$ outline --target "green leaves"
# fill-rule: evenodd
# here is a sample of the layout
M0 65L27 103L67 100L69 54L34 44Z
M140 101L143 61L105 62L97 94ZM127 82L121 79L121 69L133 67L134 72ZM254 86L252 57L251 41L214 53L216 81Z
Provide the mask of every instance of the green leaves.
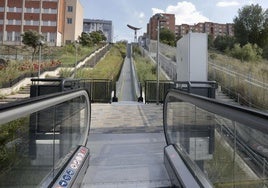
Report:
M79 35L79 43L84 46L92 46L96 44L98 44L103 41L106 41L107 40L105 36L102 31L94 31L90 33L82 32L80 37Z
M27 30L29 31L25 31L21 36L22 36L22 40L23 44L28 45L26 46L32 47L34 51L33 50L32 57L32 62L36 53L37 47L39 46L40 40L42 40L44 37L40 34L38 32L31 30Z
M172 46L175 46L176 44L176 38L174 33L170 30L166 28L162 28L160 31L160 41L165 44Z
M241 9L239 9L237 18L235 16L234 23L234 32L238 43L243 46L247 44L247 43L256 44L262 48L263 48L266 43L268 40L268 31L267 33L268 25L268 12L267 10L263 10L262 7L257 4L255 5L245 6Z

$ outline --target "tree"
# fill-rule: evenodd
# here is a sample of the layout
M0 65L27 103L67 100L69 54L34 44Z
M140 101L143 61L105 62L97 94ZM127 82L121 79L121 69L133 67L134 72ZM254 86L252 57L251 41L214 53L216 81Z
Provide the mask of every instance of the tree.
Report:
M98 32L101 36L101 41L106 41L107 39L107 38L101 30L98 31Z
M161 42L168 45L173 46L175 46L176 43L175 38L176 38L174 32L173 32L170 30L166 28L162 28L160 31L160 37L159 35L160 41Z
M82 32L78 39L80 44L83 46L92 46L93 44L93 42L89 34L85 32Z
M209 34L208 37L208 49L210 49L214 48L214 42L213 44L214 39L213 41L213 36Z
M227 49L230 49L234 47L235 42L235 38L230 36L217 36L215 40L214 41L214 47L218 50L222 52L223 52Z
M29 31L25 31L21 36L22 36L22 40L23 44L24 44L33 48L34 52L33 50L32 57L32 62L37 51L39 44L40 46L40 41L43 40L43 36L37 32L32 30L27 30Z
M268 40L268 10L263 10L261 6L251 4L253 5L248 5L243 7L243 8L238 10L238 16L234 18L234 34L236 38L238 43L242 46L246 45L247 43L256 44L262 48L264 47Z

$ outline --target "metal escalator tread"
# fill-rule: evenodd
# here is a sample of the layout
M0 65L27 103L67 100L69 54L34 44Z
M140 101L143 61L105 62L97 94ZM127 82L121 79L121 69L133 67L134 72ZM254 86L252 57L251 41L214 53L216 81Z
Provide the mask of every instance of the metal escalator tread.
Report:
M171 184L163 162L163 149L165 145L164 134L162 133L142 133L110 134L104 134L97 133L89 135L88 147L91 146L90 148L91 154L90 165L82 183L82 188L91 187L93 188L116 187L170 187Z

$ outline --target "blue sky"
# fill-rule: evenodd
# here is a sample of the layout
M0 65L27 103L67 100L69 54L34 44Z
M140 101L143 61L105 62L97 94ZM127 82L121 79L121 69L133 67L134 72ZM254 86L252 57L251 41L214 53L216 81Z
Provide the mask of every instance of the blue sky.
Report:
M241 9L243 6L253 4L259 4L264 9L268 9L268 0L190 0L186 1L172 0L80 0L80 1L84 8L84 18L110 20L113 22L114 30L114 41L123 40L127 40L132 43L134 39L134 32L127 27L127 24L143 28L138 32L138 36L146 32L146 26L149 21L150 17L156 13L168 13L175 14L176 18L176 24L178 25L183 23L190 24L194 24L200 22L210 21L220 23L232 23L235 16L238 16L238 9Z

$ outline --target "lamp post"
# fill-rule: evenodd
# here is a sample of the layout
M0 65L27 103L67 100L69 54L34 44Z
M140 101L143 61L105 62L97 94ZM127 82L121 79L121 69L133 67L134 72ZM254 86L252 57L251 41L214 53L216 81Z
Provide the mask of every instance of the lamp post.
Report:
M159 68L160 69L159 53L159 49L160 35L160 23L162 22L159 20L164 18L164 16L162 14L158 13L157 15L156 13L157 19L157 55L156 53L157 57L157 80L156 95L156 104L159 105L159 73L160 75L159 71L160 72Z
M77 70L77 44L78 46L77 41L75 41L75 44L74 42L76 51L75 58L75 64L74 77L75 78Z
M40 68L41 60L41 56L42 52L41 54L42 45L44 44L44 40L43 42L40 38L38 41L39 49L39 55L38 68L38 80L40 77Z

